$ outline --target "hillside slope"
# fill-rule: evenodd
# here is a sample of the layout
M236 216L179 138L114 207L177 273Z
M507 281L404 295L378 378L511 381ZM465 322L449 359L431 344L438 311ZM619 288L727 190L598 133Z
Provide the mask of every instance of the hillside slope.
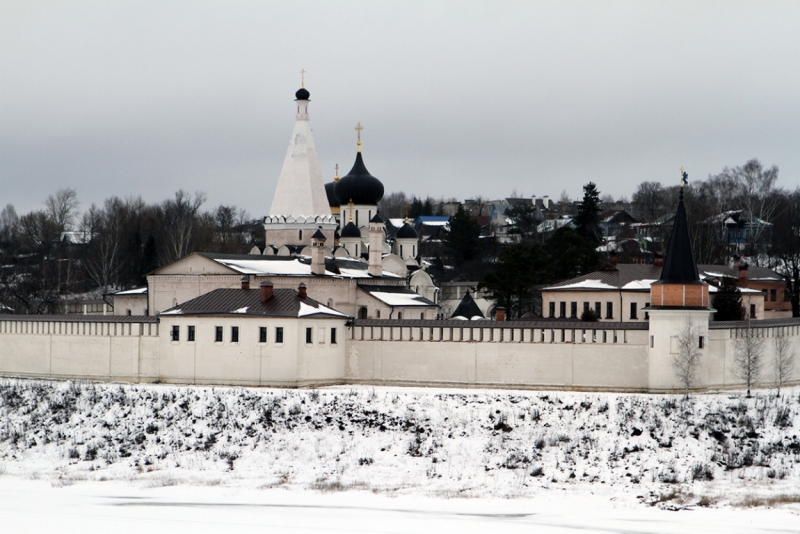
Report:
M738 394L699 395L684 401L682 397L552 392L421 390L394 388L329 388L318 390L276 390L243 388L122 385L48 381L4 380L0 384L0 472L33 478L49 478L54 485L67 485L83 480L141 480L153 486L179 484L235 484L253 487L281 487L331 491L361 489L390 494L419 494L443 497L522 497L561 487L606 492L661 506L712 505L777 495L792 502L800 487L800 401L797 388L778 398L765 392L749 400Z

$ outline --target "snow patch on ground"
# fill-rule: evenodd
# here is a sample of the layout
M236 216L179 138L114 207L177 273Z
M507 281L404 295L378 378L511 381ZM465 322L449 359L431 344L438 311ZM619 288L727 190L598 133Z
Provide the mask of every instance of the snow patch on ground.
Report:
M352 492L414 498L542 499L565 492L576 497L590 495L626 509L743 509L752 506L776 506L800 511L800 389L787 390L780 398L765 391L749 399L738 393L697 395L692 397L619 394L368 387L339 387L309 390L105 384L7 379L0 382L0 489L13 480L41 480L56 488L101 481L136 484L147 488L224 486L253 490L286 489L295 492Z

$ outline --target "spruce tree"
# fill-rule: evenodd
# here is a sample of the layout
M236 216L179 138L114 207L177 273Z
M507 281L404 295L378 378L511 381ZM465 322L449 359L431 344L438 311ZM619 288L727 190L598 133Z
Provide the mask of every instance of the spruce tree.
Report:
M602 232L599 226L600 218L600 193L593 182L590 182L583 187L584 195L575 218L578 233L585 239L597 243L602 242Z

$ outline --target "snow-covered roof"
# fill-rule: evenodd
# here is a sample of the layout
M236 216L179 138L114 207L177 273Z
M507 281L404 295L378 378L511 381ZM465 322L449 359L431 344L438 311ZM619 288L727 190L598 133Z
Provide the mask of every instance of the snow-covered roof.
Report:
M216 316L236 315L241 316L274 317L306 317L314 315L342 318L346 315L321 304L309 296L302 298L296 290L280 288L274 289L271 297L262 303L260 297L261 289L216 289L161 313L162 316L173 316L180 315L195 316L199 315Z
M436 306L436 304L426 298L403 286L360 285L359 288L365 291L388 306L420 306L425 307Z
M616 287L603 282L598 279L587 279L569 284L548 288L547 289L563 290L582 289L597 289L606 290L610 289L613 290L617 289Z
M147 287L142 287L140 288L134 288L117 292L112 295L114 296L119 296L142 295L147 295Z

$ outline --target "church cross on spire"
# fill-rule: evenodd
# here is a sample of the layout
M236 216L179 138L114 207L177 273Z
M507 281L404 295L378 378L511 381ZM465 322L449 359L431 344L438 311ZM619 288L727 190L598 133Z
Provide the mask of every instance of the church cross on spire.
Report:
M362 126L359 121L355 129L357 132L357 151L361 153L361 131L363 130L363 126Z
M300 72L301 74L301 88L304 88L304 76L306 72L303 68Z
M339 176L338 173L339 167L338 162L335 166L335 171L336 169L334 180L334 182L337 182L339 180Z

